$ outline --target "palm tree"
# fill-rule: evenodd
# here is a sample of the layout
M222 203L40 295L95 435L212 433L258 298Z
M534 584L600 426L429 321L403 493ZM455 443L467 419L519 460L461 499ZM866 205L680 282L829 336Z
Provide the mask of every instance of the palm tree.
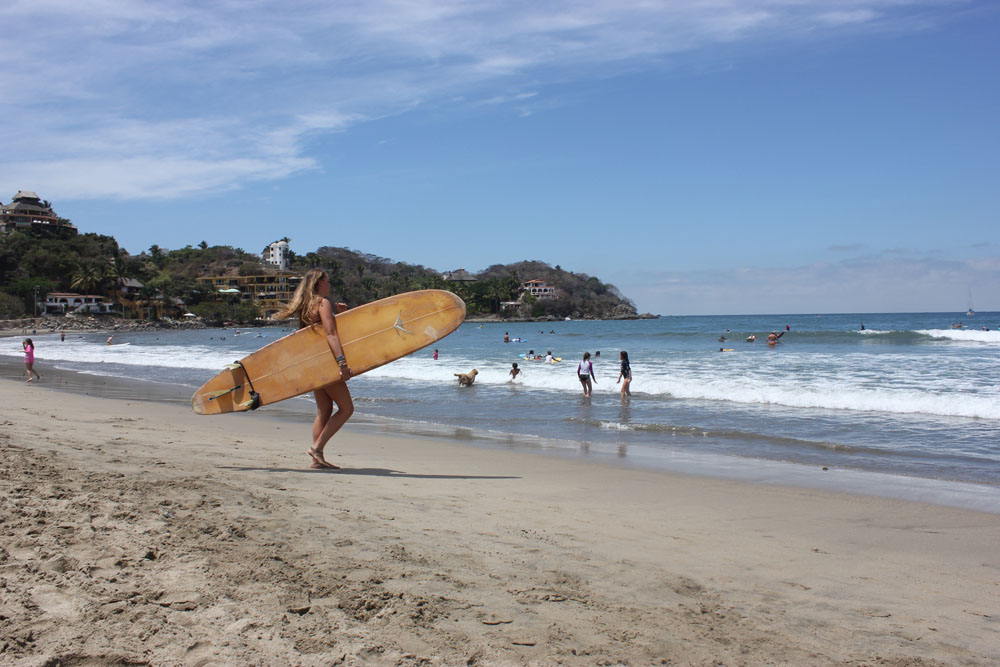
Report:
M103 277L101 272L95 264L87 263L81 263L77 267L71 277L70 284L72 288L81 290L85 293L92 291L101 281Z
M108 260L108 272L109 276L113 281L116 287L115 291L122 307L122 317L125 317L125 307L124 288L127 281L133 276L127 260L128 255L126 251L118 248Z
M159 268L163 268L165 261L165 255L162 249L157 244L153 244L149 249L149 255L154 264Z

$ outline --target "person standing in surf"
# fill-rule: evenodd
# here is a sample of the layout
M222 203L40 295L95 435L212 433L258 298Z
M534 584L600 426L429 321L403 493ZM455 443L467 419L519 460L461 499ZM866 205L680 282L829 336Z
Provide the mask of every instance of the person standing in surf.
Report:
M592 392L592 382L596 384L596 378L594 374L593 364L590 360L591 356L589 352L585 352L582 361L578 366L578 377L583 387L584 396L590 396Z
M340 369L342 380L313 391L317 406L317 414L312 431L312 445L308 452L312 460L311 468L336 469L340 468L325 459L323 451L328 441L335 435L354 412L354 404L346 382L351 376L351 370L347 364L337 330L333 307L329 299L330 285L328 276L324 270L310 268L297 288L290 303L276 315L277 319L297 318L300 329L320 322L330 348ZM342 312L347 309L346 304L336 303L336 312ZM337 405L337 413L333 412L333 404Z
M32 374L40 381L41 377L33 368L33 364L35 359L34 350L34 345L32 339L27 338L23 341L22 345L25 352L25 369L27 377L26 382L33 382Z
M620 375L616 383L616 384L624 380L621 390L622 396L631 396L630 385L632 377L629 359L627 351L620 351L620 358L621 362Z

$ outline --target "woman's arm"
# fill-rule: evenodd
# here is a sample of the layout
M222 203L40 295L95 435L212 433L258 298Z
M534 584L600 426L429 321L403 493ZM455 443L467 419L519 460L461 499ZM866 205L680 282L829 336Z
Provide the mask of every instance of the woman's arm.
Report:
M340 368L342 376L345 381L351 378L351 371L344 356L343 348L337 330L335 319L330 301L326 299L322 299L320 303L319 310L320 319L325 333L328 344Z

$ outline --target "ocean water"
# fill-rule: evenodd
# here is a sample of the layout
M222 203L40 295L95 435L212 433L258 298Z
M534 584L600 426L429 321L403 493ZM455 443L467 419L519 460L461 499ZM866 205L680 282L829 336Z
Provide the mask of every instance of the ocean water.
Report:
M663 317L658 320L467 324L437 344L440 360L431 359L432 347L351 380L359 420L390 430L458 438L476 444L616 459L628 464L773 478L796 470L853 472L907 479L970 484L1000 492L1000 330L1000 313L917 313L911 314L711 316ZM36 335L38 368L49 367L170 385L185 396L227 364L292 331L268 328L116 334L114 346L105 346L106 334ZM585 351L595 354L596 384L592 398L584 398L575 371ZM621 349L629 352L633 371L632 398L623 400L616 385ZM312 401L302 397L278 405L309 420ZM20 337L0 340L0 355L22 357ZM532 350L564 358L557 364L525 361L518 356ZM476 368L480 372L473 388L458 388L454 374ZM764 342L769 330L783 331L789 329L773 349ZM525 371L515 383L508 382L513 361ZM504 332L521 342L503 343ZM961 320L967 328L951 328ZM753 332L757 342L744 341Z

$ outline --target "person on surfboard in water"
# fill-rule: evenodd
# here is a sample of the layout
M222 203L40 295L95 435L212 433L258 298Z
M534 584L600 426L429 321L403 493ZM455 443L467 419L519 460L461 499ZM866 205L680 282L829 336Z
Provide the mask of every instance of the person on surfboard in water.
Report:
M354 404L346 382L351 376L351 370L347 364L337 330L333 307L329 301L330 285L328 275L322 269L310 269L297 288L290 303L276 315L276 319L298 318L300 329L320 322L331 350L340 368L342 380L313 391L317 406L317 415L312 428L312 445L308 452L312 460L311 468L336 469L340 468L325 459L323 451L327 443L339 430L354 412ZM347 308L346 304L336 303L336 312L344 312ZM337 404L337 412L333 413L333 404Z

